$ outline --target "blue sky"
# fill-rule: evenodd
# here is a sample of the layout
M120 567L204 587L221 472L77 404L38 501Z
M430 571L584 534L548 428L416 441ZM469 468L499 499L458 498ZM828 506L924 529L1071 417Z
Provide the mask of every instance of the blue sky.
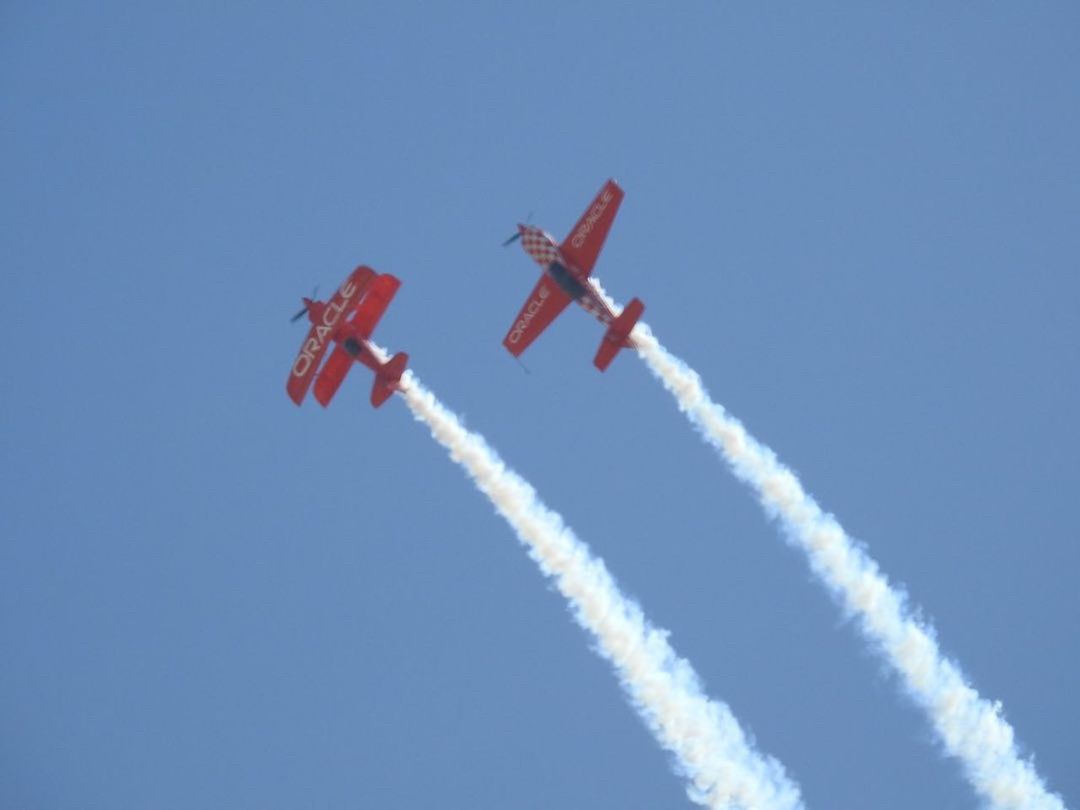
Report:
M938 754L929 728L747 492L697 437L638 359L626 353L602 376L590 364L602 332L580 312L568 312L525 354L525 375L499 343L536 277L525 254L498 245L526 215L561 238L609 175L627 195L595 272L620 301L639 295L657 337L699 371L714 395L799 473L805 485L933 619L944 648L1005 712L1049 785L1074 806L1080 793L1073 731L1080 720L1076 522L1080 228L1080 14L1070 3L866 5L407 3L370 4L6 4L0 12L0 146L5 374L0 509L0 805L17 808L444 806L689 807L681 784L589 644L502 521L397 400L371 411L368 374L357 368L329 410L291 405L283 385L303 331L287 320L315 284L328 292L362 261L405 282L376 337L410 354L418 376L492 443L590 545L760 744L785 764L812 808L977 807L956 766Z

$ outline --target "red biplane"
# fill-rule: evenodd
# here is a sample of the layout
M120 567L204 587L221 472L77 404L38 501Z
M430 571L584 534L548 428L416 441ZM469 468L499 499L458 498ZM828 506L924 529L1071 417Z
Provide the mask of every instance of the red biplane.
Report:
M519 356L573 300L608 327L593 363L604 372L621 348L633 345L629 335L644 310L644 304L635 297L617 317L589 277L624 195L614 180L609 179L561 245L540 228L525 224L518 224L518 232L505 241L504 246L520 238L524 249L543 268L543 273L502 343L515 357Z
M291 320L295 321L307 314L312 326L293 365L287 384L288 395L300 406L314 378L314 397L324 407L330 402L354 362L359 362L376 373L371 396L372 405L377 408L393 394L408 362L408 355L400 352L387 361L382 361L368 340L400 285L400 281L392 275L377 273L366 265L355 269L330 300L325 302L303 298L304 306ZM316 377L316 371L330 343L337 345Z

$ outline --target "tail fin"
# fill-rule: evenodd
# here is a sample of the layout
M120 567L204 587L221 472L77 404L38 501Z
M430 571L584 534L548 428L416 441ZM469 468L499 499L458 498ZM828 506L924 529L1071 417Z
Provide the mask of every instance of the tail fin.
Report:
M621 348L632 345L629 336L644 310L644 305L638 298L634 298L627 305L623 311L612 323L608 329L600 345L594 361L595 366L601 371L605 371Z
M399 352L387 362L381 365L376 374L371 396L371 404L376 408L382 405L394 392L408 362L408 355L403 352Z

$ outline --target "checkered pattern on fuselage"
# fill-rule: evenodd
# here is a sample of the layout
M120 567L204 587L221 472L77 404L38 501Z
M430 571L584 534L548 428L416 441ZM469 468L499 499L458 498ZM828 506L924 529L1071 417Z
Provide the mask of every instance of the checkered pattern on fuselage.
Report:
M524 249L545 271L553 261L562 261L557 245L552 237L539 228L524 225L520 226L521 232L521 241Z
M519 225L523 249L547 272L554 261L566 267L567 265L560 252L557 244L552 237L541 229L530 225ZM593 288L587 279L581 279L586 289L586 294L577 301L584 310L605 325L612 322L614 315ZM576 271L570 270L576 276Z
M591 284L587 282L587 291L585 296L581 298L578 302L585 311L594 316L597 320L606 325L611 323L614 319L614 315L595 292Z

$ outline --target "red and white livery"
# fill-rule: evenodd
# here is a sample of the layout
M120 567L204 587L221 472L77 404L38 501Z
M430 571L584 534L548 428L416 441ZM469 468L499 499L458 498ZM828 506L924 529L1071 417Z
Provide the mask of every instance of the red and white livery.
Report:
M400 352L387 361L382 361L370 342L370 337L401 283L393 275L377 273L368 266L360 266L354 270L329 301L325 302L304 298L304 307L293 319L297 320L306 313L312 325L293 364L287 383L287 393L296 404L300 405L313 382L315 399L325 407L331 400L354 363L359 362L376 373L371 396L372 405L379 408L397 388L408 361L408 355ZM331 343L336 344L327 361L319 371L320 362Z
M575 301L608 328L593 362L603 372L621 348L633 346L630 334L645 308L638 298L633 298L618 317L589 278L624 195L623 191L614 180L608 180L561 245L549 234L533 225L519 224L517 233L503 244L520 239L524 250L542 267L543 273L502 343L515 357L520 355L571 302Z

